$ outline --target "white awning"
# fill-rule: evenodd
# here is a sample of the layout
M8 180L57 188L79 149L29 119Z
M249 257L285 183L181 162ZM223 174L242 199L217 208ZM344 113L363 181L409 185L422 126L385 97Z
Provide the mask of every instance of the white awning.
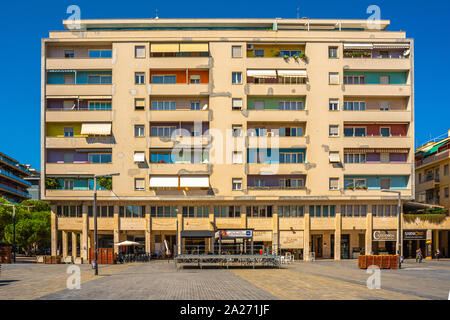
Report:
M307 77L307 73L306 70L279 70L277 71L279 76L283 76L296 77L305 78Z
M81 134L82 135L111 135L111 123L82 123Z
M276 70L247 70L247 76L249 76L261 78L276 78Z
M408 43L386 43L382 44L373 44L374 48L379 49L408 49L410 48L410 44Z
M340 157L339 152L330 152L329 155L329 159L330 163L337 163L341 162L340 159Z
M150 181L149 183L150 187L178 187L178 180L179 180L178 176L152 176L150 177Z
M181 177L180 182L180 187L209 187L209 176L188 176L190 177L184 176L186 177Z
M82 100L97 100L112 99L112 96L79 96L79 99Z
M134 155L134 162L145 162L145 152L135 152Z
M362 49L366 50L373 49L373 44L371 43L344 43L344 49Z

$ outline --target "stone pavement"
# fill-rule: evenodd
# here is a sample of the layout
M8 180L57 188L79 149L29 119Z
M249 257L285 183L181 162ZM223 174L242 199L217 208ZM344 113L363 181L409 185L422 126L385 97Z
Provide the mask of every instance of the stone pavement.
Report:
M95 277L89 265L81 265L81 290L66 290L67 265L51 265L29 264L3 265L0 277L0 299L156 299L230 300L311 299L439 299L448 299L450 287L450 261L427 261L419 265L407 260L402 270L381 270L381 289L367 289L366 280L370 275L364 270L357 269L357 260L334 261L328 260L319 260L314 262L296 262L279 269L242 269L238 268L222 269L182 269L176 270L172 262L162 261L105 266L100 266L99 277Z

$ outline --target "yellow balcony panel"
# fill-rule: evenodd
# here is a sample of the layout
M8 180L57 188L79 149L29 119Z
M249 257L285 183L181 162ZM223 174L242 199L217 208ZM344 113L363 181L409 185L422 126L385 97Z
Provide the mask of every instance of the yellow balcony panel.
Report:
M272 221L273 223L272 217L266 218L257 218L247 217L247 225L249 229L262 230L273 230L272 225Z
M46 58L46 69L62 69L87 70L112 69L112 58L95 58L97 59L89 58L73 58L69 59L63 58Z
M172 148L176 145L191 146L193 147L198 146L204 146L208 145L209 141L209 137L207 136L193 137L181 136L176 138L176 141L172 141L170 137L150 137L150 148Z
M150 69L157 69L162 67L160 66L164 66L164 69L187 69L185 68L194 69L198 69L209 68L209 57L153 57L148 60L149 62Z
M365 85L344 85L344 92L343 92L345 96L411 96L411 85L373 85L367 84Z
M43 200L86 200L93 201L93 190L53 190L45 189L45 197ZM111 200L117 200L117 196L113 192L106 190L98 190L97 194L97 198L104 201Z
M359 190L355 189L356 190L345 190L345 196L348 197L357 197L362 200L365 199L378 199L381 197L386 197L387 193L383 192L382 193L380 189L374 190L362 190L364 189ZM412 190L410 189L398 190L394 189L392 190L399 191L400 191L403 198L409 198L413 197ZM393 195L392 199L395 200L397 196Z
M276 197L291 197L293 196L298 197L307 196L306 189L305 187L301 188L275 188L277 187L269 188L270 187L264 188L257 188L251 187L247 189L247 195L249 196L262 197L260 198L269 197L271 198Z
M177 226L177 218L161 217L152 217L151 220L151 226L152 230L159 231L165 231L169 230L172 231L176 230Z
M106 148L111 148L114 144L114 139L110 137L76 137L72 138L60 137L46 137L46 148Z
M173 175L193 173L201 173L208 174L208 164L159 164L151 163L150 166L150 174L155 175Z
M368 121L389 123L390 122L408 122L412 121L412 115L410 111L393 111L395 110L389 111L371 111L365 110L367 111L344 111L345 121L353 121L357 122L358 121L363 122Z
M208 230L212 229L212 226L209 221L209 218L184 218L183 221L183 230Z
M175 121L180 121L187 122L200 121L204 122L208 121L208 117L209 111L207 110L163 110L159 111L150 111L150 117L151 121L161 121L159 122L168 121L166 122Z
M205 95L205 96L209 95L209 84L151 84L151 95L166 96L196 96Z
M292 164L276 164L278 163L270 164L260 164L248 163L248 174L252 175L267 174L306 174L306 164L302 163Z
M349 164L344 164L345 171L344 171L346 175L370 175L375 174L380 175L378 174L389 175L410 175L412 171L412 163L377 163L355 164Z
M308 93L306 84L257 84L250 83L246 84L247 90L247 95L258 96L287 96L294 95L296 96L301 95L305 95Z
M343 63L344 67L348 67L348 70L386 70L384 71L393 70L400 70L405 71L411 69L411 60L407 58L394 58L390 59L376 58L344 58Z
M58 230L73 231L82 230L82 226L83 222L82 223L82 218L76 217L59 217L58 220Z
M105 122L113 120L112 115L112 111L72 111L62 110L54 111L46 110L46 122L79 122L88 120L94 122L94 121Z
M110 217L106 218L107 217L99 217L99 212L97 212L97 218L98 216L97 222L97 226L98 230L110 231L114 230L114 218ZM91 217L89 219L89 229L93 231L94 229L94 219L95 218Z
M47 97L58 98L58 96L111 96L112 94L112 84L51 84L47 84L46 87L46 93L45 91Z
M374 230L379 229L390 229L392 230L397 229L398 223L398 218L396 217L373 217L373 228Z
M406 136L404 137L344 137L342 144L344 148L412 148L413 145L411 137Z
M272 136L266 137L255 137L251 136L253 137L248 137L248 148L255 148L265 146L274 148L278 147L279 148L306 148L307 146L306 141L306 137L270 137Z
M433 178L432 180L421 182L423 183L416 182L416 191L417 193L432 189L435 189L438 184Z
M266 121L271 122L275 122L298 121L303 122L307 121L307 112L303 110L301 111L295 111L273 110L247 110L248 114L247 121L255 121L262 122Z
M87 174L91 175L96 174L100 172L110 172L114 171L112 163L106 164L102 164L98 163L94 164L85 163L79 164L81 163L46 163L46 174L75 175L83 175Z
M286 218L280 217L279 220L279 229L282 230L291 230L291 228L295 230L303 230L304 228L304 218Z
M357 229L362 230L366 229L366 222L367 218L365 217L342 217L342 229L345 230L352 230Z
M311 230L334 230L336 225L334 217L322 217L318 218L312 217L310 219L310 224Z
M141 231L145 230L146 226L146 219L144 218L120 218L120 228L121 230L134 231Z
M306 69L307 67L306 62L300 59L295 60L294 58L285 59L281 57L247 57L246 61L246 65L248 69Z
M239 229L240 228L245 228L245 222L243 226L241 218L224 218L216 217L215 220L215 224L217 228L224 229L231 228L229 229L235 228Z

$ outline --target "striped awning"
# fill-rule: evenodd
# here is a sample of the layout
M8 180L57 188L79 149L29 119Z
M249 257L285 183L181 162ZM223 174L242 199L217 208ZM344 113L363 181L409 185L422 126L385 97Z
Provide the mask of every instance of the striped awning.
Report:
M81 129L81 135L107 135L105 136L111 135L111 123L83 123Z
M158 44L152 43L151 46L151 52L179 52L180 45L178 44L180 43L162 43Z
M208 52L209 50L209 48L208 43L181 43L180 46L180 52Z
M346 153L408 153L410 149L404 148L345 148L344 151Z
M372 46L376 49L408 49L410 48L410 44L408 43L376 43Z
M307 77L307 73L306 70L278 70L277 72L279 76L283 76L296 77L306 78Z
M261 78L276 78L276 70L247 70L247 76Z
M373 49L373 44L371 43L344 43L344 49L348 49L365 50L369 50Z

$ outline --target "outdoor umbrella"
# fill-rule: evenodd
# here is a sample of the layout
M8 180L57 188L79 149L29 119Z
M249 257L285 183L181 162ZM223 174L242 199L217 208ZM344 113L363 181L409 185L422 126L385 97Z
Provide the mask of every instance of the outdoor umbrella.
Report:
M124 242L116 243L115 246L132 246L141 245L140 243L132 241L122 241Z

